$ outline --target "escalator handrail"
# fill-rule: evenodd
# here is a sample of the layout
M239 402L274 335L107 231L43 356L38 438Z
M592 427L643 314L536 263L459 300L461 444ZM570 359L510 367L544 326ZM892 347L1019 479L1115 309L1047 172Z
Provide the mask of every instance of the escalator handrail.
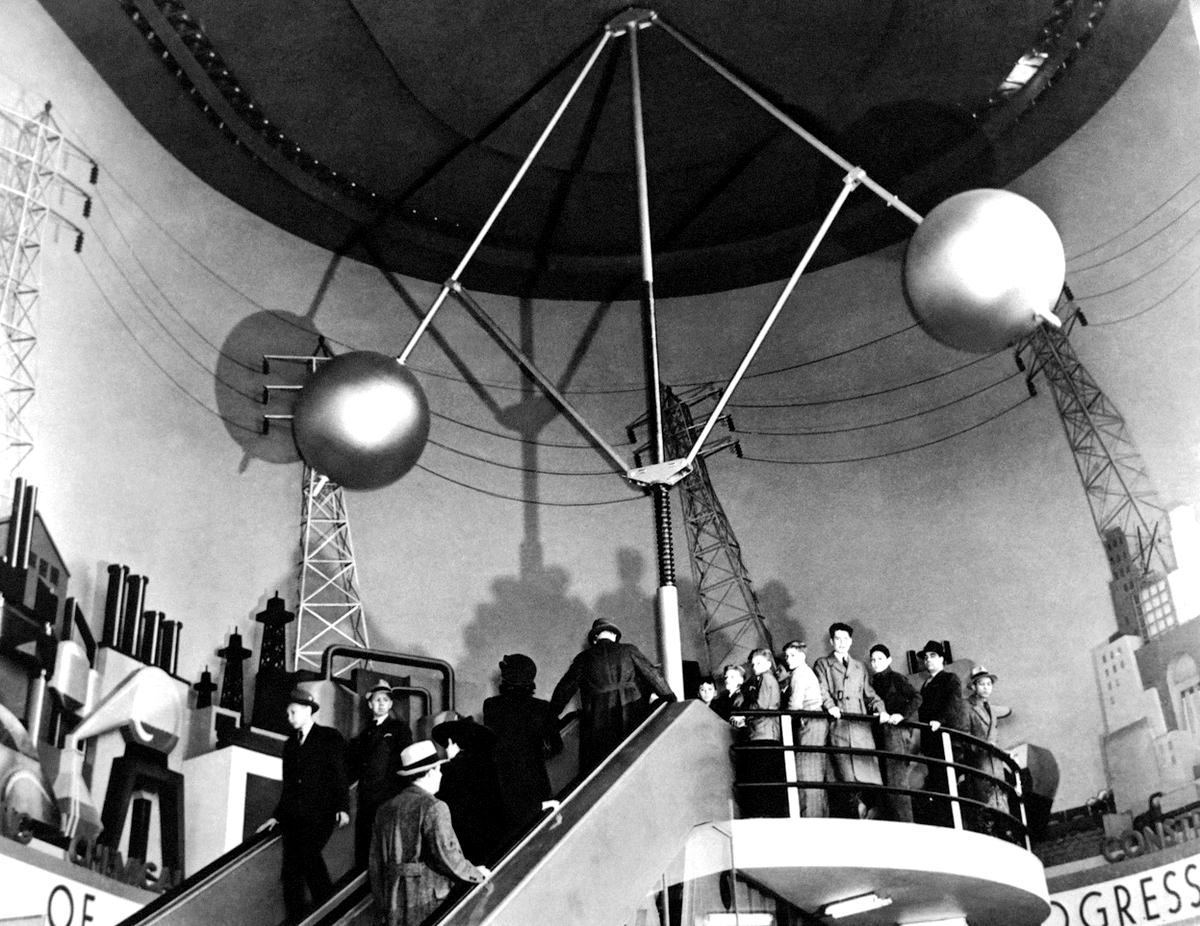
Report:
M281 838L279 827L256 833L183 880L122 921L121 926L141 926L156 919L161 915L169 912L179 904L192 898L199 889L222 878L232 869L247 862L269 848Z
M421 926L433 926L450 916L493 882L495 878L519 853L545 830L561 822L563 811L582 794L588 785L605 771L609 765L616 761L619 754L638 733L669 706L680 702L660 700L653 705L650 714L600 763L583 778L577 781L561 799L557 808L546 812L540 821L503 855L492 869L492 877L483 882L471 885L456 901L444 907L424 922ZM524 883L536 874L541 865L537 865L520 882Z

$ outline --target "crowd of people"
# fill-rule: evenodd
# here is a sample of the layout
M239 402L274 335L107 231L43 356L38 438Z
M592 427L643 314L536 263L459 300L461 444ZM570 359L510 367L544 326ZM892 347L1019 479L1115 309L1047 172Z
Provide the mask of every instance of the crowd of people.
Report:
M838 621L829 627L830 653L807 665L807 644L796 639L782 648L783 668L777 668L771 650L761 647L750 654L750 673L739 663L723 667L721 694L711 680L702 680L696 694L734 727L738 741L749 747L737 751L738 774L740 811L747 816L784 816L789 796L784 787L756 787L785 782L781 724L791 723L797 781L815 786L797 788L802 815L872 818L950 825L953 802L933 795L948 793L951 775L960 795L969 799L962 811L973 829L991 830L999 817L984 808L1009 812L1009 793L996 781L1005 781L1006 763L992 750L959 738L947 753L942 728L963 732L994 747L998 744L997 718L990 701L997 676L981 666L974 666L965 687L957 674L946 669L944 645L930 639L918 654L925 668L919 689L908 676L893 669L891 651L880 642L869 649L867 664L852 655L853 627ZM802 715L759 714L776 711L804 711ZM860 750L889 752L883 757Z
M281 878L288 920L294 922L331 897L334 890L322 852L335 829L350 823L349 782L358 781L354 839L356 868L366 869L385 926L416 926L447 898L453 886L485 881L499 857L555 805L546 761L563 749L558 718L577 695L579 700L580 775L586 775L647 717L652 699L676 700L664 676L636 646L621 642L621 629L599 618L588 632L588 646L575 658L547 700L535 697L537 668L533 659L519 652L502 658L498 694L483 701L482 723L449 709L433 716L429 739L414 740L409 725L394 715L393 687L382 678L364 694L369 721L348 743L335 729L314 723L319 705L309 691L298 687L290 693L286 716L294 733L283 746L282 793L275 810L259 830L281 830L283 851Z
M309 691L298 687L290 695L286 713L293 732L282 749L282 793L272 816L259 828L282 831L282 885L289 920L294 921L332 896L333 888L322 852L335 828L350 823L349 782L358 781L354 842L356 868L366 869L386 926L416 926L446 898L453 886L486 881L501 854L555 806L546 761L563 749L558 718L575 697L579 698L580 777L587 775L646 718L654 701L676 700L664 676L636 646L621 642L621 629L599 618L588 632L588 645L577 655L547 700L535 697L537 666L525 653L506 654L500 662L499 692L482 703L482 722L448 709L433 717L429 738L415 741L408 723L394 716L393 686L381 678L365 694L368 723L347 743L335 729L314 723L319 706ZM958 675L946 670L944 646L931 639L920 652L927 673L919 689L894 668L887 645L871 646L868 666L852 655L853 629L840 621L829 627L830 653L807 665L807 644L796 639L783 646L781 669L768 648L753 650L748 665L725 666L721 694L711 679L700 682L698 696L733 726L737 741L753 747L736 750L739 805L745 816L785 816L789 802L784 780L783 724L791 727L801 808L805 816L876 817L908 822L948 822L949 802L928 795L947 790L946 761L962 764L1003 780L1004 762L983 748L945 753L940 728L959 730L995 745L997 720L989 702L996 676L981 666L972 671L965 696ZM961 792L984 806L1007 809L1007 793L985 776L970 774L961 778ZM915 801L910 789L928 792ZM861 750L886 750L882 757Z

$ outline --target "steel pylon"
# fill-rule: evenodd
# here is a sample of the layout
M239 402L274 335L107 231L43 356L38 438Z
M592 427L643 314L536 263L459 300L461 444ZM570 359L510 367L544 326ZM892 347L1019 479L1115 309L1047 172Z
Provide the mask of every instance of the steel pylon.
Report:
M0 104L0 270L3 274L0 311L0 471L5 474L0 483L9 486L35 445L27 414L36 390L34 357L37 341L36 314L40 297L40 253L47 229L64 229L73 234L77 253L82 247L83 231L53 206L68 192L81 198L84 218L90 214L91 197L68 175L86 164L90 183L96 181L96 166L84 152L66 139L56 125L47 102L36 115L28 116Z
M1048 383L1099 535L1113 572L1111 588L1121 630L1148 638L1177 623L1166 577L1176 566L1167 513L1158 499L1125 420L1078 357L1068 337L1075 326L1088 324L1066 287L1055 311L1064 320L1060 329L1043 324L1016 346L1017 364L1026 369L1026 383L1031 395L1037 395L1033 380L1041 372Z
M324 649L334 644L347 644L369 649L369 643L365 615L357 584L357 572L350 529L342 488L305 465L302 522L302 555L294 669L319 669ZM337 674L347 674L360 663L348 663Z
M717 495L708 472L705 457L725 449L740 450L735 439L728 437L711 444L703 455L697 458L693 470L677 485L692 571L703 616L703 631L710 672L718 672L724 664L748 662L750 651L759 647L775 648L750 575L743 559L739 542ZM686 400L665 385L662 390L664 444L668 459L688 453L699 427L691 408L718 396L719 390L702 387L687 394ZM645 423L644 416L632 425L630 430Z
M333 645L352 645L363 648L370 647L364 609L358 587L356 563L343 489L309 466L304 465L302 479L301 556L293 670L319 670L324 650ZM263 374L270 374L272 364L302 365L310 376L332 355L322 336L312 355L266 355L263 359ZM273 397L295 395L303 388L302 384L290 382L264 384L262 399L264 405L270 405ZM292 422L292 413L263 413L262 419L263 433L268 433L272 422ZM346 675L363 664L361 660L341 665L336 674Z

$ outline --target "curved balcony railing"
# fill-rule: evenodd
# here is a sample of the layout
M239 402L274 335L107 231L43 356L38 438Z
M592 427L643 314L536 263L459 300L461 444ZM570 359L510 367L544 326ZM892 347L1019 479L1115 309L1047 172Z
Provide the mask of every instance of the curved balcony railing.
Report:
M793 721L809 718L825 722L863 725L876 743L875 733L881 726L877 715L845 714L836 722L824 711L734 710L730 716L751 720L756 717L779 718L780 740L742 740L732 747L735 771L735 788L743 811L753 793L754 816L803 817L848 814L806 813L801 795L815 792L836 800L838 796L857 792L868 805L885 806L887 794L911 798L915 821L984 833L1030 848L1020 766L1002 749L964 732L917 722L902 722L893 728L917 731L914 752L833 745L800 745ZM876 761L883 783L838 780L833 769L835 755ZM806 754L823 754L822 777L801 777L798 771ZM889 781L892 776L905 779L901 786ZM758 754L762 759L746 762L745 758ZM1004 774L991 774L998 767Z

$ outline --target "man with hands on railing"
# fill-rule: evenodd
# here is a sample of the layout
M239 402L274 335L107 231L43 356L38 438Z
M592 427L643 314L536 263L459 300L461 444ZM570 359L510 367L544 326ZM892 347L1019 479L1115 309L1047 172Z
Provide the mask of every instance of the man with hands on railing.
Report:
M872 673L871 684L883 703L879 716L880 725L876 734L879 748L896 754L912 754L916 752L918 741L917 728L899 725L916 721L922 699L905 676L893 670L891 652L885 644L877 643L870 648L869 656ZM904 792L885 792L883 802L890 819L902 822L913 822L912 797L907 792L912 765L908 761L888 758L884 760L885 783L891 788L904 789Z
M806 661L806 642L793 640L785 644L783 652L784 661L789 673L785 706L790 711L807 711L814 712L822 710L822 697L820 683ZM828 734L828 719L824 716L793 717L794 742L801 747L822 747L826 745ZM796 773L798 780L824 782L826 759L824 753L800 750L796 754ZM820 788L800 788L799 793L803 805L802 811L805 817L825 817L828 812L825 791Z
M864 664L849 654L853 639L853 628L842 622L835 622L828 628L832 653L816 660L813 670L821 686L823 707L834 722L830 725L829 745L840 750L832 754L832 767L837 781L870 784L882 784L878 760L873 756L847 753L846 749L876 749L872 728L864 721L842 719L843 714L877 714L883 705L872 686ZM869 813L867 794L851 789L837 789L837 801L831 800L831 805L842 807L839 816L864 817Z
M320 905L333 894L333 886L321 852L335 829L349 824L349 792L345 756L345 742L338 730L314 724L313 715L320 707L310 692L297 686L289 695L287 718L293 734L284 745L282 760L282 792L273 815L258 828L259 832L279 826L282 832L282 876L284 899L289 921L299 920L306 911L305 888L311 893L314 905Z
M945 652L942 643L929 639L919 654L923 659L929 676L921 690L922 701L918 713L918 719L929 727L921 732L921 753L933 759L954 760L953 751L944 749L941 735L938 731L943 727L958 730L965 730L966 720L961 682L955 672L945 671ZM947 793L949 789L947 775L955 772L942 766L926 765L925 790ZM922 821L949 826L952 817L949 801L940 801L930 804L927 800Z

